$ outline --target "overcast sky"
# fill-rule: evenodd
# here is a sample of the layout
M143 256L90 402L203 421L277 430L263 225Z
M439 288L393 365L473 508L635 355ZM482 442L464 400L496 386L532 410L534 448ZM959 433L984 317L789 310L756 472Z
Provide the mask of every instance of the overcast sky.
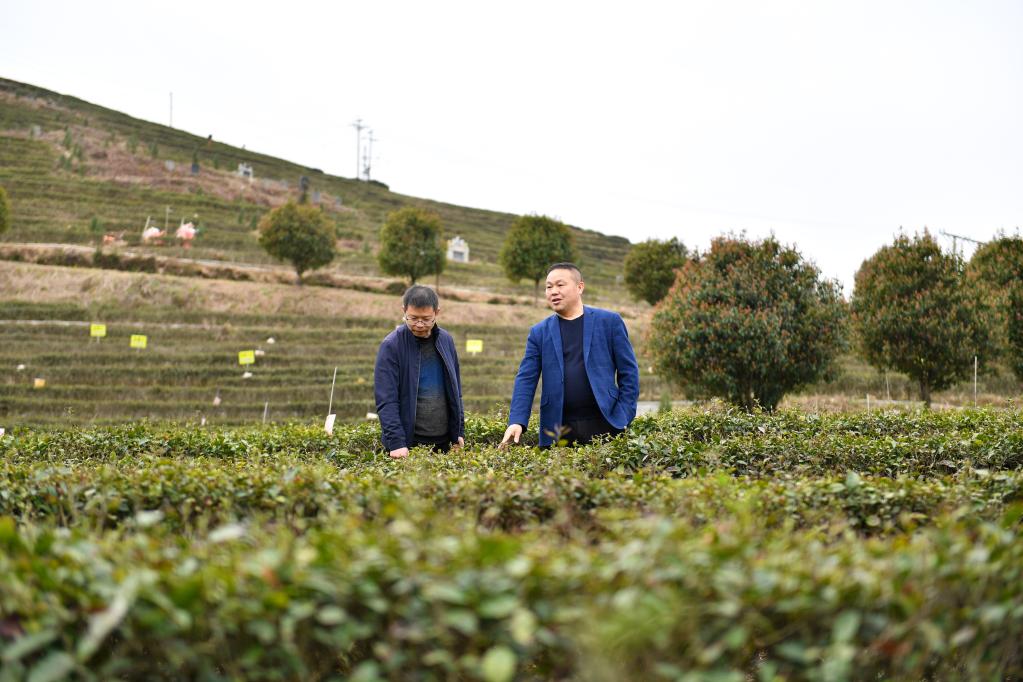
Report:
M373 175L401 193L514 213L536 212L635 241L674 236L702 250L720 232L775 233L848 287L859 264L899 230L942 230L982 239L1023 226L1023 7L1019 0L790 2L708 0L704 2L341 2L325 3L193 2L33 2L7 2L0 34L0 75L72 95L149 120L168 123L169 93L174 97L174 126L349 177L356 173L355 118L372 125L375 136Z

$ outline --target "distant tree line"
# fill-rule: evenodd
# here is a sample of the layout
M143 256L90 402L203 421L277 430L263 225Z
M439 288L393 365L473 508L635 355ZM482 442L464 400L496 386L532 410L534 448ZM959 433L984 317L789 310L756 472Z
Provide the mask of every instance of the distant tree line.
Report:
M1023 380L1023 238L1001 235L978 248L968 263L957 253L944 252L930 233L900 235L864 261L856 274L852 297L847 302L837 281L823 278L818 268L792 247L773 239L751 240L740 234L717 237L705 254L690 252L678 239L646 241L632 246L623 261L623 278L630 295L654 306L648 341L659 374L693 394L722 397L743 408L774 410L786 394L836 376L838 357L853 348L875 369L905 373L917 386L920 400L929 406L934 394L978 373L988 373L1000 358ZM377 262L382 272L407 279L410 284L445 271L444 226L439 214L417 207L404 207L387 215L380 232ZM334 229L320 208L291 202L268 213L259 225L259 241L270 254L293 265L300 281L303 273L331 263L336 253ZM512 221L497 260L509 280L532 282L536 296L550 263L577 260L572 232L566 224L546 215L524 215ZM0 193L0 233L6 227L7 201Z
M1023 381L1023 238L1002 235L978 248L968 263L958 254L945 252L926 230L913 236L901 235L863 262L856 274L852 300L844 301L838 282L822 279L818 270L792 247L784 247L772 238L753 242L739 235L715 238L708 253L688 255L681 243L651 240L634 246L624 261L625 283L633 297L655 305L649 339L658 370L665 377L693 393L723 397L744 408L774 409L785 394L834 376L837 357L851 346L877 370L902 372L917 385L920 400L929 406L934 394L974 375L991 372L993 362L1001 358Z

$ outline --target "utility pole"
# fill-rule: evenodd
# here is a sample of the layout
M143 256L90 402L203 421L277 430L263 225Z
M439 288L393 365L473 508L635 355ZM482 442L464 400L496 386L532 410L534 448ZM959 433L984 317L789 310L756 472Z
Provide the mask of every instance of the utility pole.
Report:
M169 127L173 128L173 92L170 92L169 97Z
M360 168L362 161L361 148L362 130L368 126L363 125L361 117L350 125L355 128L357 133L357 143L356 166L356 178L357 180L361 178Z

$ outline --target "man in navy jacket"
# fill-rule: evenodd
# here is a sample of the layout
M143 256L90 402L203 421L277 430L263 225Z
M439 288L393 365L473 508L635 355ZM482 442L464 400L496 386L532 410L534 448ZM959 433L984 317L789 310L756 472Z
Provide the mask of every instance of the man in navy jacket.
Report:
M512 441L518 443L529 418L538 379L543 376L540 406L540 446L546 447L563 439L569 443L588 443L595 436L621 433L635 417L639 392L639 373L634 351L621 316L613 312L583 305L581 296L585 287L579 269L571 263L558 263L549 267L546 284L546 299L555 313L531 328L527 340L525 353L516 376L507 429L501 445L505 446Z
M464 420L459 363L454 342L450 334L436 325L439 303L438 294L428 287L414 284L403 296L404 323L386 336L379 348L375 366L374 385L377 413L381 424L383 445L392 458L408 456L410 446L427 445L436 450L446 452L453 446L464 446Z

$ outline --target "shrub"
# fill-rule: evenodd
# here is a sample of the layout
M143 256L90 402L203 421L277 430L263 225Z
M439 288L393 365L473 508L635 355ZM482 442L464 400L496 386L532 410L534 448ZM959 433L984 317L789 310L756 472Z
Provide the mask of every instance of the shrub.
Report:
M852 308L853 320L861 352L868 362L879 369L903 372L918 384L920 399L929 407L933 391L945 389L972 374L975 356L984 369L995 354L989 331L992 320L978 290L965 282L963 260L956 253L945 253L927 231L911 238L902 234L864 262L856 274Z
M687 253L686 247L674 237L667 241L648 240L632 246L623 262L625 284L632 296L638 300L643 300L653 306L665 297L675 280L676 270L681 267L685 261Z
M512 225L499 254L499 262L506 276L513 282L525 279L534 283L534 296L538 298L539 284L546 275L548 266L558 262L571 262L576 259L572 234L566 225L550 217L538 215L530 215L517 218Z
M724 398L748 411L758 405L772 411L786 393L834 374L836 357L846 346L846 311L837 282L822 280L816 267L804 261L798 252L770 238L757 242L724 237L713 240L710 251L697 261L689 261L680 269L675 285L656 308L650 331L650 345L661 375L685 387Z
M336 249L332 226L320 208L307 205L299 205L291 201L269 212L261 221L259 227L259 244L274 258L290 262L294 268L297 276L297 284L301 285L304 272L322 267L332 262L336 254Z
M381 248L378 257L378 263L384 274L408 277L411 284L415 284L418 279L428 275L442 273L445 265L445 255L440 243L442 229L440 217L436 214L419 208L408 207L389 213L380 233Z
M992 303L994 322L993 333L1000 354L1004 355L1018 379L1023 379L1023 239L1018 236L1001 235L977 248L967 267L967 275L972 285L979 287L984 298Z

